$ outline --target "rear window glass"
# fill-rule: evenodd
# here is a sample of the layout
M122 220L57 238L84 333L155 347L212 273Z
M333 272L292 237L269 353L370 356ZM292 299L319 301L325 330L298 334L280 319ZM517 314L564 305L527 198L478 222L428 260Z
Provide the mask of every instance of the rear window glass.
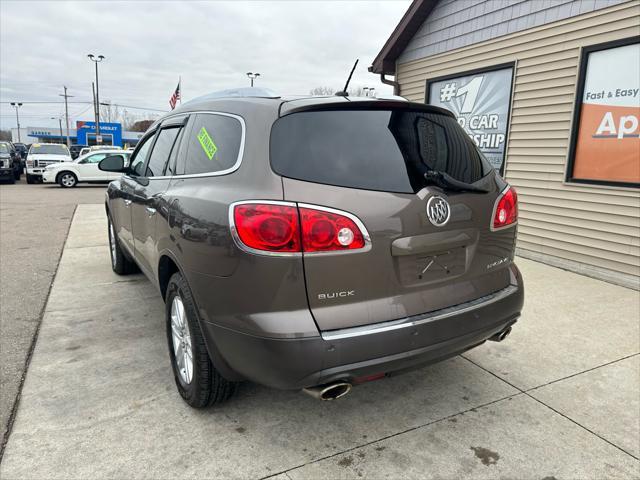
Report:
M48 144L32 145L30 152L32 154L46 154L65 155L69 155L69 151L65 145Z
M443 171L461 182L474 183L492 170L475 145L454 118L442 114L403 110L341 110L331 111L301 112L285 116L274 124L271 135L271 163L275 172L286 177L326 184L355 188L405 193L417 192L424 187L424 173L428 170Z
M238 162L242 140L242 125L238 119L229 116L217 114L198 114L195 119L188 140L188 151L184 168L184 174L196 174L220 172L231 168Z

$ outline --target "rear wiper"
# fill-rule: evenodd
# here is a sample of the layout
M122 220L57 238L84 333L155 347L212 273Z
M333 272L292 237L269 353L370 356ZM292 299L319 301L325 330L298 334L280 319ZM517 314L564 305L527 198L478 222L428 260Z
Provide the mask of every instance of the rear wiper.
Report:
M468 183L456 180L445 172L434 170L429 170L424 173L425 180L430 184L434 184L446 190L463 191L486 193L489 191L487 190Z

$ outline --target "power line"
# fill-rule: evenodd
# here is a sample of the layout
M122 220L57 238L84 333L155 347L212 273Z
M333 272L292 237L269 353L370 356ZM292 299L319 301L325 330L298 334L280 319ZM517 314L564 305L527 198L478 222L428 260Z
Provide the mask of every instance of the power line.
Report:
M157 109L153 108L136 106L126 105L114 103L110 103L109 105L125 108L137 109L139 110L154 111L166 113L169 111L167 110ZM56 105L65 103L62 101L24 101L20 103L27 104L54 104ZM92 101L69 101L68 104L92 104ZM9 104L12 102L2 101L0 104Z

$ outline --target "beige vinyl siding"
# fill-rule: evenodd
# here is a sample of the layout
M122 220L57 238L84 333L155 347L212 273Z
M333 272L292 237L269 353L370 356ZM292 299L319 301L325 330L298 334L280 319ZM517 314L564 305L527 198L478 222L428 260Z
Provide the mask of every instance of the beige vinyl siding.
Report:
M565 179L581 47L640 35L640 1L634 0L622 4L429 57L397 65L397 80L400 85L400 94L411 100L425 102L426 79L450 75L516 61L510 126L508 138L506 162L506 179L517 188L520 199L519 250L534 252L538 258L545 255L587 265L591 270L607 272L608 278L619 276L623 284L636 285L640 272L640 193L637 189L565 183Z

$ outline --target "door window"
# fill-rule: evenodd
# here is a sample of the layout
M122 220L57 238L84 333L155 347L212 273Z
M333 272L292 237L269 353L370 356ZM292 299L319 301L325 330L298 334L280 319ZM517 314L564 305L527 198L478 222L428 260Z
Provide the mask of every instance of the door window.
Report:
M184 134L185 128L180 128L172 149L170 155L166 168L166 175L176 175L177 159L178 153L180 149L180 145L181 145Z
M98 163L107 156L103 153L99 153L101 154L96 154L86 158L81 161L80 163L85 164L94 164Z
M193 122L187 142L188 148L184 170L184 174L197 174L221 172L232 169L239 161L243 135L243 126L237 118L218 114L198 114Z
M144 174L148 177L159 176L163 175L165 166L174 147L180 128L178 127L162 129L159 133Z
M144 139L142 144L134 153L132 157L131 162L130 170L133 175L138 176L142 176L144 171L143 169L151 147L155 135L151 134L148 138Z

